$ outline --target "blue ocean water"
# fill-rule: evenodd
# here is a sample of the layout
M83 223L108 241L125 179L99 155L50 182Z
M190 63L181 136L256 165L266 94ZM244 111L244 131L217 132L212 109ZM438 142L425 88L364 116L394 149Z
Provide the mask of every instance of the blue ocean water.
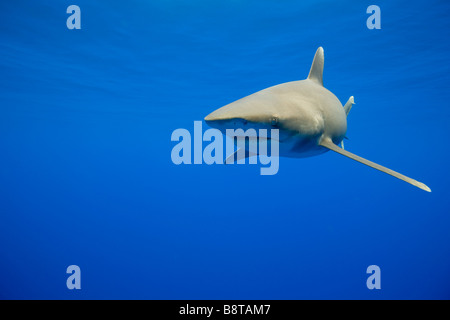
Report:
M7 299L450 299L450 199L448 195L449 168L450 32L450 2L444 0L414 1L265 1L138 1L48 1L1 1L0 7L0 298ZM200 120L216 108L271 85L306 78L317 47L325 49L324 83L344 104L352 94L356 102L348 118L346 149L425 183L433 190L431 194L334 153L303 159L281 158L278 175L260 176L258 165L173 165L171 133L178 128L193 129L193 121ZM68 30L66 8L74 3L81 8L81 30ZM368 30L366 8L373 3L381 8L381 30ZM81 290L67 290L67 266L78 265L81 269ZM381 270L381 290L366 288L368 265L378 265Z

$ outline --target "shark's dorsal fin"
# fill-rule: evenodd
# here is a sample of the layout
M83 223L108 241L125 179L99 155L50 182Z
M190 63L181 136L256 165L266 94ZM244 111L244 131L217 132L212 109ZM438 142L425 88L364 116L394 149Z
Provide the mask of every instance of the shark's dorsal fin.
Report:
M314 58L308 77L308 79L309 79L323 86L323 78L324 58L324 51L322 47L319 47L316 52Z

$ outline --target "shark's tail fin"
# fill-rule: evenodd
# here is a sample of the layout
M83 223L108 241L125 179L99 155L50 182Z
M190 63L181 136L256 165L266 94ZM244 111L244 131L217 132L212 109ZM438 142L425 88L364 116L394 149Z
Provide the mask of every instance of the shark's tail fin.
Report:
M353 105L354 103L355 105L354 98L352 95L344 106L344 110L345 110L347 117Z

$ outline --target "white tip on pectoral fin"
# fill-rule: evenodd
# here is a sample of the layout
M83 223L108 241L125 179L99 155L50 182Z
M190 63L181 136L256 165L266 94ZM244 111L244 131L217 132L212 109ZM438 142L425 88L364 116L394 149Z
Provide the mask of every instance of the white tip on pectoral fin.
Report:
M319 143L320 145L333 151L359 162L378 170L393 176L404 181L409 183L419 188L428 192L432 192L430 188L424 184L401 174L392 170L360 157L341 148L336 145L329 140L325 139Z
M309 79L323 86L323 78L324 58L324 51L322 47L319 47L316 52L314 58L308 77L308 79Z

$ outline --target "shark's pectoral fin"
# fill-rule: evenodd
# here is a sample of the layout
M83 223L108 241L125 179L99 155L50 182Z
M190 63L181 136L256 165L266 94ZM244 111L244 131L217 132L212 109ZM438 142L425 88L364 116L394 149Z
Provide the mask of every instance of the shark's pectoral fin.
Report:
M242 149L239 149L230 155L226 158L224 164L229 164L234 163L234 159L236 154L236 161L240 160L254 156L257 156L257 154L249 151L248 150L244 150L243 155L241 150L241 152L238 152Z
M387 168L365 159L347 151L339 147L330 141L330 140L324 139L320 143L320 145L333 151L350 158L373 168L393 176L404 181L409 183L421 189L426 191L431 192L430 188L424 184L394 171Z

